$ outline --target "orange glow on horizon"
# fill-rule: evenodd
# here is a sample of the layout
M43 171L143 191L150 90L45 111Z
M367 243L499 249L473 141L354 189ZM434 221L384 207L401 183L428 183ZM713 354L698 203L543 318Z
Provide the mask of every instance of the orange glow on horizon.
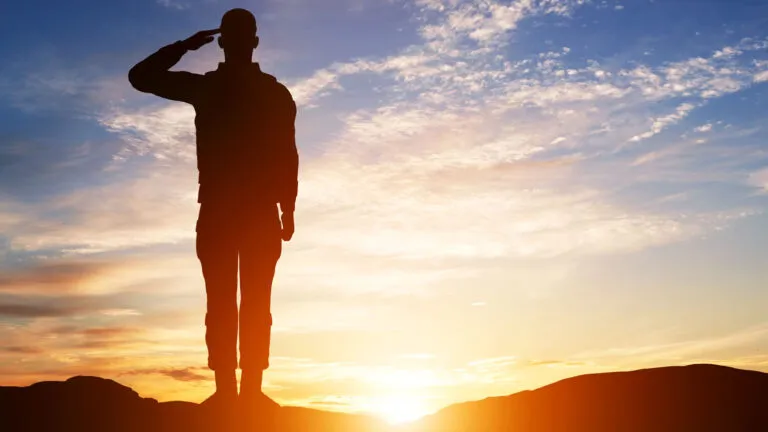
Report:
M400 425L413 422L422 418L430 413L426 407L423 400L417 396L405 394L401 395L391 395L381 398L377 398L374 403L373 410L374 414L382 418L392 425Z

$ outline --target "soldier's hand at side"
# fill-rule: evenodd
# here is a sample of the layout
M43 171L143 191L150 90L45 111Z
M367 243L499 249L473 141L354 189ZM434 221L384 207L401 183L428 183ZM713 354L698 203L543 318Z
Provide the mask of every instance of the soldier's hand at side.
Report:
M220 33L220 29L214 29L210 30L199 31L192 36L183 41L184 46L188 50L196 50L204 45L209 43L214 40L214 35Z
M282 213L281 217L282 227L282 239L287 242L291 240L295 230L294 219L294 212L288 212L286 213Z

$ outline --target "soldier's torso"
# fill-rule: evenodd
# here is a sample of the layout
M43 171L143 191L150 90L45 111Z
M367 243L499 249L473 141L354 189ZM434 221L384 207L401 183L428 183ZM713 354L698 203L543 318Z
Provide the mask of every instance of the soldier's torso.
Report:
M277 121L273 88L276 84L270 77L253 70L239 71L216 71L206 74L205 86L195 106L196 114L195 121L200 190L199 202L246 201L256 203L274 203L276 159L279 155L275 140L269 138Z

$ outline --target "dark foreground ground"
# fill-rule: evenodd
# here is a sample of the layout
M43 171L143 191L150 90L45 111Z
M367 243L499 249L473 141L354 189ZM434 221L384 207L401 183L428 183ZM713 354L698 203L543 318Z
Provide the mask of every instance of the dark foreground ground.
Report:
M574 432L635 432L768 431L768 374L713 365L691 365L622 372L577 376L531 391L450 406L416 423L397 430L411 432L553 431ZM235 416L205 410L196 404L185 402L158 402L153 399L142 398L134 391L113 381L92 377L74 377L62 382L40 382L27 387L0 387L0 431L223 431L237 430L286 432L301 431L332 431L357 432L390 430L381 421L369 417L326 412L296 407L281 407L270 401L238 415L238 424L231 420Z

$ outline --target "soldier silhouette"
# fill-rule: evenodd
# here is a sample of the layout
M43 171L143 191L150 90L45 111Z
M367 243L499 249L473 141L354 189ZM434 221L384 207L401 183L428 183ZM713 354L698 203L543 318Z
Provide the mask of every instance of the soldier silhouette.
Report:
M219 29L201 31L186 39L167 45L134 66L129 72L129 80L135 89L167 99L189 103L195 108L197 158L199 177L198 201L200 206L196 229L196 251L202 267L207 297L207 312L205 318L209 368L215 371L216 391L202 404L231 406L237 399L237 346L239 329L240 366L241 371L240 402L257 403L261 397L262 373L269 365L269 350L272 319L270 310L271 290L276 264L281 254L283 241L289 241L294 234L294 209L297 190L298 156L295 141L296 106L289 91L271 75L262 72L258 63L252 61L253 51L259 43L255 18L248 10L234 8L223 15ZM218 68L203 75L180 71L169 71L187 51L193 51L214 40L214 35L219 34L218 43L224 52L225 60ZM238 267L241 299L237 305Z

